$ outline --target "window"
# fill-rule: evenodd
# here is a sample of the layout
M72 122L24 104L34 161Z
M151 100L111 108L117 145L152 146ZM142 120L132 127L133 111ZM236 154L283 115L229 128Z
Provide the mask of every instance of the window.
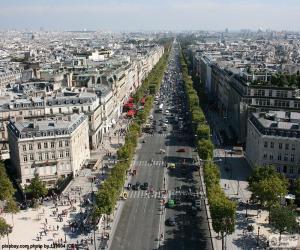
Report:
M23 151L26 151L26 145L23 145Z
M265 141L264 143L264 147L267 148L268 146L268 142Z
M45 153L45 159L48 160L49 158L49 154L47 153Z
M278 160L281 161L282 157L280 152L278 155Z
M66 151L65 156L68 157L69 157L69 151Z
M24 155L23 157L23 161L26 162L28 161L27 156L28 155Z
M269 156L270 161L271 160L273 160L273 155L271 153Z
M279 149L282 149L282 143L279 143Z
M60 151L59 154L59 158L63 158L63 151Z
M55 143L53 142L51 142L50 147L53 148L55 147Z
M269 90L269 97L272 97L272 90Z
M289 150L289 144L285 144L285 150Z
M65 141L65 146L69 146L69 142L67 141Z
M271 142L270 145L271 148L274 148L274 142Z
M300 174L300 167L298 167L298 174Z
M51 159L55 159L55 152L52 152L51 155Z
M280 173L281 171L280 167L278 165L277 170L277 172Z
M46 141L44 144L44 148L48 148L48 143Z
M39 154L38 158L40 162L41 161L43 160L42 154Z
M33 161L34 159L34 155L32 154L30 154L30 160Z
M284 161L288 161L288 154L285 154L284 157Z
M62 111L60 107L59 109L59 113L62 113Z
M38 143L38 149L41 149L41 143Z
M284 166L283 169L283 173L287 173L287 166Z
M62 141L59 141L59 147L62 147Z
M293 166L290 166L289 169L289 173L292 174L293 174L294 170L293 172Z
M293 150L294 152L295 148L295 144L292 144L291 146L291 150Z
M265 152L263 157L265 158L263 159L267 159L267 154Z
M31 144L29 144L29 150L33 150L33 145Z
M291 162L294 162L295 160L295 155L293 154L291 154L291 159L290 157Z

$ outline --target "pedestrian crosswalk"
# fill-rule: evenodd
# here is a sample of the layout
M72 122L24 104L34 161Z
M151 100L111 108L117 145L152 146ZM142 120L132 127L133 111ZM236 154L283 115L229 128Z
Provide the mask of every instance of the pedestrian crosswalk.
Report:
M133 165L137 167L144 167L159 166L165 166L166 162L164 161L157 161L155 160L151 161L142 160L138 161L135 161Z
M192 196L195 198L203 197L203 193L201 192L197 192L192 194L188 194L183 192L170 191L166 193L163 194L159 191L155 191L151 193L149 191L145 190L130 190L132 191L127 191L127 199L140 199L138 198L145 199L163 199L167 200L171 198L173 199L176 198L178 199L182 197L183 198L187 196L187 195Z
M144 137L155 137L153 136L160 137L166 137L170 135L166 133L158 133L150 134L146 133L145 132Z

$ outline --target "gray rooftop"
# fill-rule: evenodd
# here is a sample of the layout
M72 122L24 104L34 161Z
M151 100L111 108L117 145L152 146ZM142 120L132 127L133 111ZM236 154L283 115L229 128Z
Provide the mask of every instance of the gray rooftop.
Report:
M74 114L66 116L62 116L53 118L41 119L28 120L24 120L14 121L12 119L8 125L8 128L14 133L16 137L22 138L41 137L48 136L63 135L70 134L88 117L82 113L80 114Z

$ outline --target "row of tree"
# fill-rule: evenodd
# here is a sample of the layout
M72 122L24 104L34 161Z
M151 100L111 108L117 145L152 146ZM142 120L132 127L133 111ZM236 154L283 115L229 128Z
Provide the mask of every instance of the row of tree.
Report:
M205 162L204 167L204 178L206 185L208 202L209 202L212 221L213 228L217 233L221 235L222 241L222 250L224 247L224 240L225 236L234 233L236 212L236 204L228 199L220 186L220 173L218 168L213 161L213 144L210 138L210 129L208 125L203 111L201 107L199 98L201 95L201 88L194 85L198 84L194 82L188 71L187 61L182 51L181 56L181 64L185 90L188 102L189 110L191 114L192 128L196 138L197 148L198 153L202 161Z
M168 60L170 44L165 50L165 53L143 82L142 86L138 89L134 96L137 103L141 98L146 96L146 101L143 108L140 108L136 117L131 123L127 131L124 144L117 152L117 162L109 176L100 187L96 194L96 197L94 213L94 218L98 218L103 214L110 215L114 210L117 201L123 191L126 173L130 166L131 161L135 151L140 134L142 125L146 120L151 110L153 103L153 97L149 94L155 94L158 90L160 86Z

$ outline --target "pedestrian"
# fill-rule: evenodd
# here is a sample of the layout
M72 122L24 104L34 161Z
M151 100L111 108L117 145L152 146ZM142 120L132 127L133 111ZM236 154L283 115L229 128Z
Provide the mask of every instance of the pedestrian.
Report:
M59 230L59 226L57 224L57 232Z
M45 218L45 222L47 225L47 218Z

